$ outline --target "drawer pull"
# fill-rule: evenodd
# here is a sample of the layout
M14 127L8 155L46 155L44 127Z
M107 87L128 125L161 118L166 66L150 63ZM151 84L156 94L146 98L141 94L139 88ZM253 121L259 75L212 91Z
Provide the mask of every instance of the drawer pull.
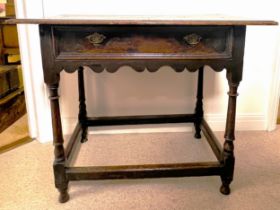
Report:
M202 37L197 34L193 33L188 35L187 35L183 38L186 42L188 45L192 45L193 46L199 44L202 38Z
M106 36L102 34L95 32L94 33L86 37L89 41L91 43L95 46L100 46L106 38Z

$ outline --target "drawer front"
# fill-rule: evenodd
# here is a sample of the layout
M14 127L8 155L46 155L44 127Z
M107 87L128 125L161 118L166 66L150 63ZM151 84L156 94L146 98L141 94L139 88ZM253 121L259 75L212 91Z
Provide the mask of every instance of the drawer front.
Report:
M52 30L55 47L55 55L58 60L68 60L72 59L76 60L101 59L208 59L231 58L232 54L233 32L231 26L184 26L180 27L164 26L77 26L70 28L66 26L54 26Z

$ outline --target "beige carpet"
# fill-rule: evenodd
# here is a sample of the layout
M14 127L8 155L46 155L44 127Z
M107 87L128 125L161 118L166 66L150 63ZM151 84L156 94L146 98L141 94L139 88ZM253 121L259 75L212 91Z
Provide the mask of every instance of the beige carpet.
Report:
M165 210L194 210L198 209L205 210L217 209L240 210L280 210L280 129L273 132L236 132L236 167L234 181L231 186L232 190L231 195L225 196L219 193L220 181L219 177L176 178L125 180L91 181L71 182L69 191L71 199L63 205L58 203L58 193L53 184L52 164L53 156L53 149L52 144L40 144L34 141L18 148L0 155L0 163L1 167L0 176L0 210L34 210L57 209L129 210L161 209ZM193 134L187 133L157 133L155 134L129 134L113 136L109 135L91 135L89 141L82 146L80 154L76 164L82 165L93 164L97 165L145 163L177 162L210 159L214 158L206 144L205 139L198 141L194 139L187 139ZM220 138L224 135L218 132Z

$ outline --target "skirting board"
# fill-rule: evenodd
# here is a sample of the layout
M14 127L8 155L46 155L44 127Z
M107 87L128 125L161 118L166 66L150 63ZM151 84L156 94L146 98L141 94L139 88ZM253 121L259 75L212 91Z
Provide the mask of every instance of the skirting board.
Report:
M112 126L101 126L88 129L90 134L113 134L136 133L147 133L170 132L190 132L193 130L193 126L188 123L180 123L176 124L170 124L148 125ZM236 130L266 130L266 125L265 116L258 114L241 114L236 116ZM205 115L205 119L209 124L213 131L224 131L225 127L226 118L224 115L216 114L209 114ZM70 134L73 130L76 124L77 119L71 118L63 118L63 128L64 134Z

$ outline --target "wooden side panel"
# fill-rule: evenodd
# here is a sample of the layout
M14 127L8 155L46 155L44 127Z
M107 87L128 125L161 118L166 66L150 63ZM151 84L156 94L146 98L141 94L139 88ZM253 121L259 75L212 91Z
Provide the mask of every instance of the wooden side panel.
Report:
M0 99L4 97L13 91L19 88L19 80L18 71L16 66L0 66Z
M15 93L13 97L11 99L4 103L1 102L5 100L4 99L0 99L0 132L1 132L7 128L12 124L26 113L25 100L23 91L21 89L21 94L19 90L18 93L20 94Z
M5 48L17 48L19 47L18 38L17 29L16 25L4 25L3 28L3 34L4 44Z

